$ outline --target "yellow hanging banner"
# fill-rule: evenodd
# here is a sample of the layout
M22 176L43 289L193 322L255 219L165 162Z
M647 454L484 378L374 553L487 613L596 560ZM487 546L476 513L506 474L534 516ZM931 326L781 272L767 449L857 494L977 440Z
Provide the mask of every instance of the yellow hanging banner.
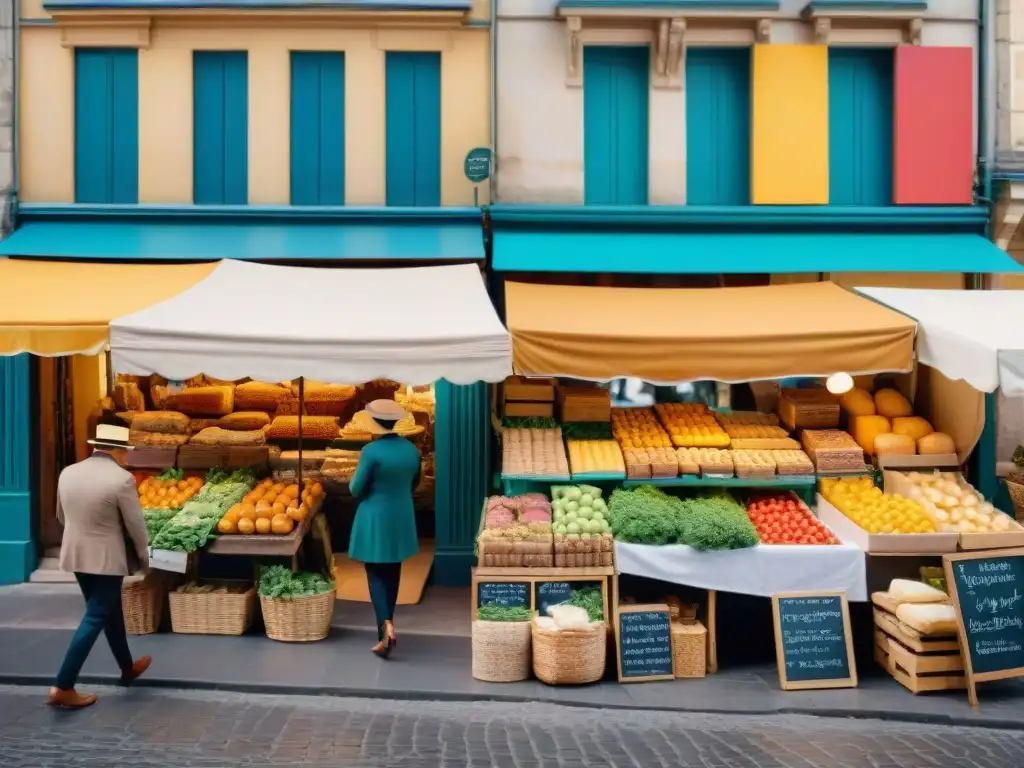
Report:
M829 204L829 151L828 50L826 45L760 44L753 47L752 74L752 101L751 194L753 204L776 205L802 205Z

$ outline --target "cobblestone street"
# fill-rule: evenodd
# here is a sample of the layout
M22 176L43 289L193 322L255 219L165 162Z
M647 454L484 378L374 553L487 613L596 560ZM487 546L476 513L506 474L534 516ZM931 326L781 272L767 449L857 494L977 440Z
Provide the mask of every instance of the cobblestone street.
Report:
M1018 768L1024 764L1024 732L790 716L765 718L563 708L548 704L444 703L264 696L137 689L130 692L100 689L100 704L82 712L53 711L42 706L43 690L0 686L0 765L4 768L62 768L66 766L132 767L337 766L424 768L640 767L791 768Z

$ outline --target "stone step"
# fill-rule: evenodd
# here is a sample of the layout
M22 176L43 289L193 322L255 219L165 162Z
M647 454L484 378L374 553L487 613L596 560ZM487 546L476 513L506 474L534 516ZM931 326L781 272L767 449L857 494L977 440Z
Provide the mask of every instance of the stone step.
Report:
M40 560L38 569L32 573L30 577L30 583L74 583L75 579L74 574L64 572L60 570L58 557L44 557Z

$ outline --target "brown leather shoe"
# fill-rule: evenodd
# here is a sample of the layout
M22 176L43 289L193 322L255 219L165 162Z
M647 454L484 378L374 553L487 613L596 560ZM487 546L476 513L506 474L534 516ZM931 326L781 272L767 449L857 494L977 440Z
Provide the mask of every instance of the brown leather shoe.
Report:
M51 688L45 703L49 706L62 708L77 709L84 708L96 703L99 698L93 694L80 694L73 689L62 690L55 687Z
M123 672L118 685L125 686L130 686L134 681L148 670L152 663L152 656L146 655L136 660L129 671Z

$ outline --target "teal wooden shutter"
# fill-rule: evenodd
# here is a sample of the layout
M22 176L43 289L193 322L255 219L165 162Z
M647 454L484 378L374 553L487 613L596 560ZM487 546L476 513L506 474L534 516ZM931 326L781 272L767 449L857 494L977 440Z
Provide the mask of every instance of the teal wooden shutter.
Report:
M867 49L833 48L829 50L829 101L830 205L888 206L893 204L893 77L894 55L891 49Z
M0 584L20 583L27 580L36 563L36 548L33 540L35 528L31 466L34 416L31 362L29 353L8 357L0 357L0 519L3 523L3 531L0 535Z
M133 49L75 49L75 201L81 203L138 203L138 82L137 51Z
M194 142L193 164L194 202L198 204L224 204L241 205L248 203L248 96L247 53L243 51L218 52L214 51L195 51L193 60Z
M586 46L584 50L584 196L586 204L646 205L648 201L648 97L650 57L648 47Z
M386 203L390 206L439 206L441 202L441 105L440 86L441 54L429 52L386 52Z
M344 54L339 52L292 52L291 57L290 169L290 200L293 205L343 205L345 201L345 67Z
M685 70L687 153L686 165L687 203L693 205L750 205L750 144L751 140L750 115L750 48L691 48L687 49Z

